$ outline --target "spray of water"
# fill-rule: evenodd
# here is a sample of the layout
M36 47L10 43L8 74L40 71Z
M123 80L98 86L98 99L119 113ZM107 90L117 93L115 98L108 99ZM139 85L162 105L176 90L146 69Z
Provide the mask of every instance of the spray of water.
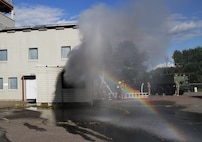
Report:
M96 5L82 13L79 18L78 25L82 38L82 43L69 54L69 59L65 67L64 79L68 82L75 83L86 80L86 74L97 72L99 77L100 72L103 72L107 79L107 74L110 74L108 79L117 83L118 82L117 78L111 79L114 72L110 72L112 66L118 66L114 55L120 55L120 61L130 58L135 58L136 62L133 64L137 68L146 65L142 60L142 56L146 53L149 58L147 65L155 64L161 57L164 57L169 41L166 25L167 12L162 0L136 0L126 4L126 3L121 6L115 8L109 7L103 4ZM152 123L146 119L133 118L135 123L133 123L135 127L145 129L150 131L148 127ZM153 132L165 136L166 130L170 131L174 130L168 127L165 120L157 119L161 124L160 127L163 126L163 131L158 131L162 129L154 130L152 126L151 132ZM151 110L156 117L157 112L149 104L142 102L143 106L145 103L149 111ZM96 119L101 119L105 121L109 121L102 114ZM168 134L171 138L178 138L176 135L169 135L173 132ZM100 76L101 80L105 83L103 76ZM148 124L149 125L143 125L141 124ZM122 50L120 50L120 44ZM107 89L111 91L111 88Z
M80 45L72 51L69 55L69 59L66 65L64 77L66 81L71 82L75 82L81 81L85 79L85 73L104 70L103 68L107 69L114 65L111 58L121 43L124 47L124 43L132 43L134 47L138 54L147 53L149 60L147 63L147 65L155 64L156 61L160 59L162 54L163 56L168 44L169 38L168 39L166 28L165 29L167 14L166 9L161 0L152 0L148 1L146 0L136 1L138 0L125 3L120 6L115 8L107 6L103 4L99 4L92 7L92 8L85 11L81 14L78 23L79 30L82 37L82 41ZM139 62L139 64L145 64L145 62ZM122 54L127 54L130 52L125 52ZM123 56L127 58L127 55Z

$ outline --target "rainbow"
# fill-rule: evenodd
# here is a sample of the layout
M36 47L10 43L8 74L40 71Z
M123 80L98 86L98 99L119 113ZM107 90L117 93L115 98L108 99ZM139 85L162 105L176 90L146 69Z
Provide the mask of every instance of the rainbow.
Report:
M147 99L143 98L136 98L134 97L135 100L145 108L146 108L146 110L150 112L154 115L157 116L157 121L161 124L163 128L165 128L164 132L167 133L168 137L175 140L180 141L185 141L184 133L183 135L172 123L165 120L157 110L150 102L152 102ZM118 80L110 74L108 72L104 71L103 74L105 78L106 79L115 85L119 85L121 89L125 91L127 93L138 93L139 91L135 89L134 89L128 85L120 84Z

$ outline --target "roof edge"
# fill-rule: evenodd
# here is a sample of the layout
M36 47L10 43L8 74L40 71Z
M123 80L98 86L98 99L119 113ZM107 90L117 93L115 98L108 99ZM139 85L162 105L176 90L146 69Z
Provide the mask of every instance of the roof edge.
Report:
M29 30L33 30L48 29L54 29L62 27L67 28L72 28L77 29L78 27L76 23L71 23L69 24L54 24L42 25L26 26L14 27L10 27L0 30L0 32L16 31L21 31L29 29Z

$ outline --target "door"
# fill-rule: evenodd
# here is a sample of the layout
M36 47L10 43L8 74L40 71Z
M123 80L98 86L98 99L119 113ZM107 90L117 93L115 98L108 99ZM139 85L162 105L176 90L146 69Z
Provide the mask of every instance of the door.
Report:
M35 99L36 101L37 94L36 79L32 79L34 80L26 80L26 99L29 100L34 100Z

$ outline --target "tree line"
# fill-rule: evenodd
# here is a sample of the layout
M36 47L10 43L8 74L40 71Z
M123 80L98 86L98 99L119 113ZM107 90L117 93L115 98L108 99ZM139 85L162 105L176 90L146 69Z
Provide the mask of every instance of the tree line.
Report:
M146 67L144 63L148 60L146 53L142 52L143 53L139 52L135 45L129 42L125 42L121 44L120 45L116 53L112 57L114 61L113 62L113 66L115 66L115 70L113 70L113 73L119 76L124 80L127 80L129 84L130 83L135 82L133 81L139 79L137 78L142 78L146 72ZM158 68L158 69L152 71L152 73L163 74L184 73L188 75L189 75L189 82L192 83L202 83L202 46L198 46L198 47L191 49L186 49L181 51L177 50L174 51L172 57L174 61L175 67Z
M186 73L190 74L190 82L196 83L199 82L201 83L202 81L202 47L200 46L197 47L193 49L184 50L180 51L179 50L175 50L173 54L174 64L175 62L175 67L174 71L177 72L182 73Z
M149 72L148 74L147 68L145 63L147 62L148 58L147 54L144 52L140 52L136 46L131 42L123 42L117 47L116 51L111 54L111 56L107 56L108 58L105 62L105 67L109 69L111 73L119 79L124 81L131 85L138 80L148 76ZM184 73L188 75L189 75L189 82L192 83L202 83L202 46L198 46L198 47L191 49L187 49L180 51L179 50L175 50L172 57L174 61L175 67L158 68L156 69L151 71L152 74L163 74Z

